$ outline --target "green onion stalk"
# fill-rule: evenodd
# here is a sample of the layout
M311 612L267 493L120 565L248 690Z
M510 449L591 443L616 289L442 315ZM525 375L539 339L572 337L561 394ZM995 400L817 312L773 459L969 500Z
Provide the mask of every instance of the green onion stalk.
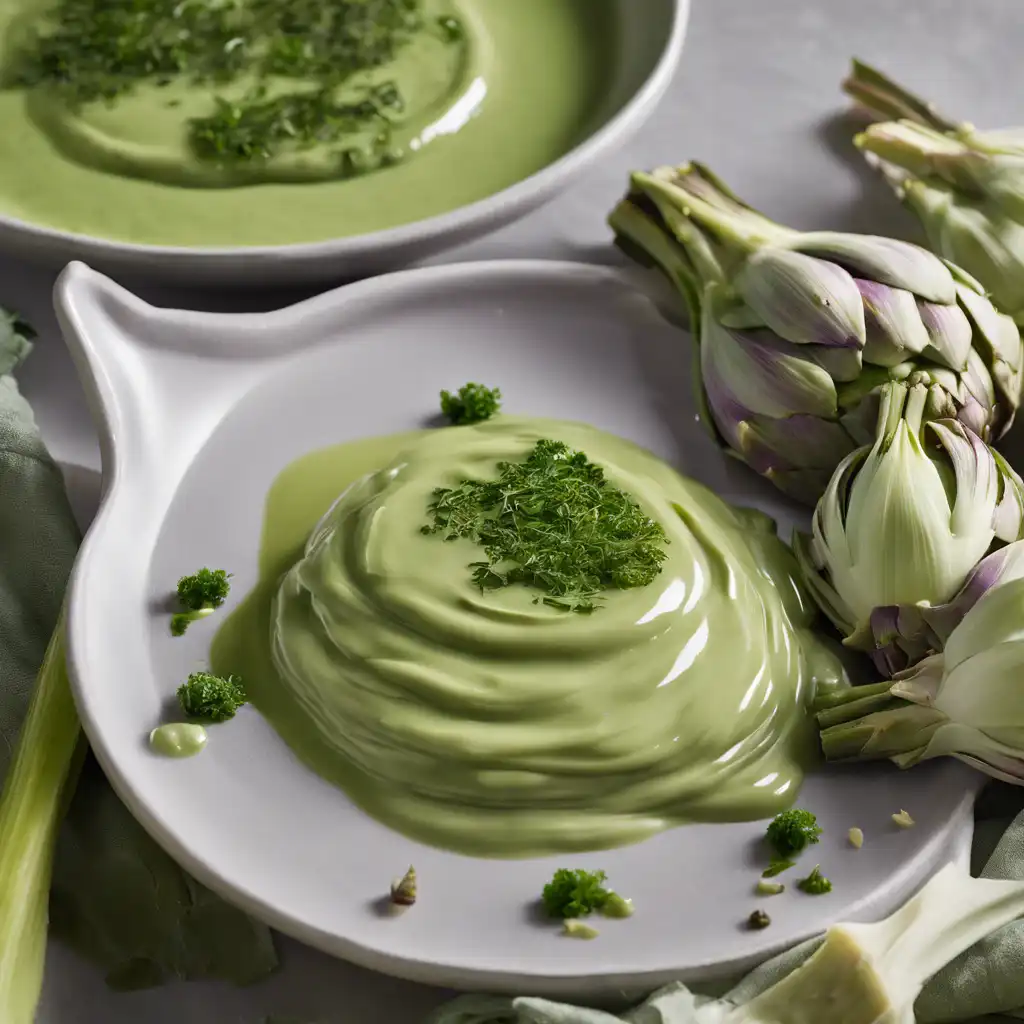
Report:
M881 387L892 380L927 388L926 418L957 419L985 441L994 441L1008 429L1020 401L1024 348L1013 320L997 312L974 277L915 245L882 237L832 232L799 232L777 224L748 206L705 166L693 163L632 175L630 189L608 218L623 251L645 264L661 269L685 301L696 336L702 416L724 447L786 492L809 505L818 501L840 462L874 439Z
M56 840L86 746L80 743L80 726L67 674L64 652L64 622L63 613L46 652L0 799L0 1019L6 1024L33 1024L42 985L48 926L48 904Z
M869 65L855 61L843 88L875 123L856 136L855 142L870 164L882 173L900 200L919 218L934 252L960 265L980 282L1000 309L1024 326L1024 129L980 131L970 124L952 120Z
M994 778L1024 786L1024 587L1024 542L1017 542L990 555L980 563L953 601L927 612L927 618L943 649L894 676L891 681L830 692L817 698L815 708L823 752L829 761L890 760L904 768L940 756L953 756Z
M876 439L848 456L837 469L813 514L811 535L796 534L793 546L808 590L851 648L867 653L887 678L942 648L950 628L949 615L936 611L949 603L976 574L976 566L995 550L1024 536L1024 483L1001 455L955 418L927 421L928 387L894 382L883 386Z

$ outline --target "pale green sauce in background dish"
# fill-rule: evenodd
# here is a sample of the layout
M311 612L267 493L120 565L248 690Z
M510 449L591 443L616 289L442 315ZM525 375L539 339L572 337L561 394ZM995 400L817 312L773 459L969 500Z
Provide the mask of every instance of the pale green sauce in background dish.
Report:
M346 791L365 811L401 832L439 846L479 856L523 856L624 845L689 820L742 820L769 816L792 803L814 747L805 707L815 683L836 683L843 673L837 660L808 629L812 616L794 581L795 565L764 515L736 510L632 443L578 423L500 416L487 423L353 443L312 454L291 465L276 481L267 501L259 585L222 627L212 650L215 671L242 675L252 701L309 767ZM537 592L519 585L483 594L472 585L467 567L482 551L468 539L450 542L420 533L433 490L468 477L491 477L499 459L520 460L540 438L558 439L583 452L664 527L670 541L663 571L649 587L604 593L602 606L589 615L561 611L536 601Z
M396 80L409 98L409 109L394 141L406 158L358 177L318 180L328 173L325 154L314 151L267 166L267 177L286 180L229 187L232 181L197 162L187 149L183 125L190 114L208 110L212 88L179 81L163 88L148 86L107 106L99 102L76 115L36 90L8 89L0 92L0 214L67 231L137 243L189 246L245 246L311 242L388 228L436 215L479 200L531 175L571 149L592 130L615 72L616 3L604 0L424 0L431 17L455 9L466 29L464 40L446 45L435 35L415 41L378 75ZM0 29L8 49L27 23L47 7L38 0L0 0Z

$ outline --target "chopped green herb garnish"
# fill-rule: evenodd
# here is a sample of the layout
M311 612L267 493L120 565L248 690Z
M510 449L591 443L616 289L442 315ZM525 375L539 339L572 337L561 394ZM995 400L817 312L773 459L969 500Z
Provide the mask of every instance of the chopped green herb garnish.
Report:
M809 811L795 808L784 811L776 816L768 826L766 835L770 844L779 858L789 858L801 852L809 845L818 843L822 830L817 824L816 816Z
M374 84L363 98L340 97L355 75L387 65L424 25L421 0L338 0L326 5L308 0L59 0L39 29L28 34L9 60L5 87L47 87L73 108L95 101L113 101L144 84L164 86L181 79L209 87L213 109L208 116L194 118L187 127L193 150L198 159L238 163L265 160L282 151L334 143L351 132L388 137L391 116L403 106L395 83ZM238 101L227 100L221 90L246 79L258 85ZM339 153L339 173L350 172L352 160ZM384 143L366 159L383 161ZM390 90L395 99L383 102L377 90ZM447 33L454 42L455 26L463 27L455 18ZM272 83L274 95L265 94Z
M757 893L761 895L769 896L781 894L785 890L785 886L781 883L775 883L762 878L757 884L756 889Z
M216 97L214 112L207 117L195 118L189 124L190 146L198 158L218 162L238 160L268 160L287 147L306 149L360 132L371 122L378 126L378 136L367 149L352 148L339 153L339 175L349 177L375 168L386 161L391 148L390 115L401 111L404 101L393 82L367 88L362 98L353 102L337 102L331 89L269 97L265 87L256 87L237 103Z
M821 874L819 866L816 866L810 874L805 878L798 881L797 886L800 890L808 894L815 895L825 894L832 891L832 882Z
M795 860L773 860L768 867L762 873L762 878L769 878L774 877L795 866Z
M892 821L898 826L902 828L911 828L916 824L914 820L907 811L903 810L891 816Z
M604 906L611 894L604 886L607 877L604 871L592 872L580 869L558 869L550 882L544 886L542 900L545 908L550 916L565 919L586 916Z
M768 914L761 910L754 910L748 919L748 926L753 929L758 930L762 930L770 926L771 920Z
M224 570L214 570L203 568L194 574L180 578L177 585L177 597L184 611L171 616L171 633L175 636L183 635L191 623L210 614L223 604L230 590L230 575Z
M422 529L427 534L440 533L446 541L467 537L483 547L488 560L470 564L473 582L484 591L520 584L545 592L544 603L563 610L593 612L599 592L609 589L630 589L649 585L661 571L668 540L661 525L649 517L630 496L608 483L602 469L560 441L540 440L523 463L498 463L499 478L489 481L465 480L456 488L437 489L428 510L433 521Z
M248 699L240 679L234 676L222 677L206 672L191 673L186 682L178 688L177 695L183 711L190 718L213 722L224 722L234 717L238 709L245 705Z
M501 391L497 388L492 389L480 384L470 382L462 387L454 394L446 390L440 392L441 413L456 425L470 424L488 419L500 410Z

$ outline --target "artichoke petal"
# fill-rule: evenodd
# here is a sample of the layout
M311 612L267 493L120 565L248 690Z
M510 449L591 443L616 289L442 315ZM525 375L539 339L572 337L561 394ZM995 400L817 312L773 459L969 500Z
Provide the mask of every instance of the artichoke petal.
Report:
M955 420L927 423L928 428L935 434L948 455L955 475L954 503L949 528L955 538L974 537L985 538L985 551L991 542L990 531L994 536L996 507L1000 491L1000 475L992 450L975 434ZM976 564L984 551L970 565Z
M1024 537L1024 482L1000 453L993 450L993 456L1000 475L1000 496L995 511L993 522L996 538L1006 542L1015 542Z
M998 312L988 299L960 286L958 292L960 302L975 326L975 343L980 349L990 367L993 380L1009 410L1006 421L1002 426L1003 433L1007 429L1020 403L1024 363L1024 349L1018 328L1011 318Z
M830 260L847 269L856 276L908 291L926 301L948 304L955 302L954 278L940 259L917 245L884 237L830 232L813 232L803 234L788 247L800 252Z
M866 335L863 357L866 362L887 367L896 366L906 361L909 354L920 354L929 345L929 334L921 318L915 298L910 292L863 279L854 279L863 301L865 315Z
M749 257L735 279L735 287L745 302L780 337L798 345L809 344L853 348L860 348L865 340L864 309L854 278L836 264L787 250L767 248L758 251Z
M804 581L816 604L841 634L849 635L856 626L852 612L835 589L819 571L820 566L815 564L814 545L812 538L805 534L795 533L791 544Z
M965 615L960 623L948 638L943 649L944 671L948 675L980 654L989 654L1007 644L1019 645L1014 648L1019 659L1024 651L1020 645L1024 643L1024 581L1003 579L999 584L988 589ZM1024 690L1018 673L1016 684L1024 698ZM984 679L985 675L977 675L976 679Z
M994 384L990 373L983 359L976 348L971 347L967 367L959 379L961 387L957 390L960 406L953 415L966 426L987 441L992 441L993 410L996 406L996 396Z
M761 472L774 468L786 467L824 471L829 477L836 460L851 453L855 447L854 441L840 423L809 415L794 415L776 418L753 416L743 424L744 430L743 451L747 461ZM766 459L762 452L775 453L774 458Z
M929 339L928 355L942 365L959 372L965 370L972 343L973 333L970 321L962 309L956 305L944 305L920 301L917 305L921 320Z
M782 417L795 414L808 414L831 419L839 415L834 381L823 368L801 357L799 353L767 332L745 332L730 330L722 326L708 313L704 318L701 340L702 369L712 368L722 386L739 405L753 413L769 416Z
M877 669L887 678L894 676L930 653L934 648L931 632L919 606L878 606L870 613L869 626L875 648L868 652Z
M922 614L935 638L938 647L944 647L950 636L966 615L989 590L1016 579L1024 579L1024 541L1016 541L989 554L976 565L955 597L946 604L922 609Z

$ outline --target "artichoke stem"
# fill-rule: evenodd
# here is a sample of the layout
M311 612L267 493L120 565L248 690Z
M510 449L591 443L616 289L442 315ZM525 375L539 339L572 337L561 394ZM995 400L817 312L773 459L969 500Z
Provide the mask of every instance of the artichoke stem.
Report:
M962 126L940 114L932 104L921 99L876 69L854 58L849 75L843 84L844 91L862 106L876 121L909 120L939 132L957 132Z

